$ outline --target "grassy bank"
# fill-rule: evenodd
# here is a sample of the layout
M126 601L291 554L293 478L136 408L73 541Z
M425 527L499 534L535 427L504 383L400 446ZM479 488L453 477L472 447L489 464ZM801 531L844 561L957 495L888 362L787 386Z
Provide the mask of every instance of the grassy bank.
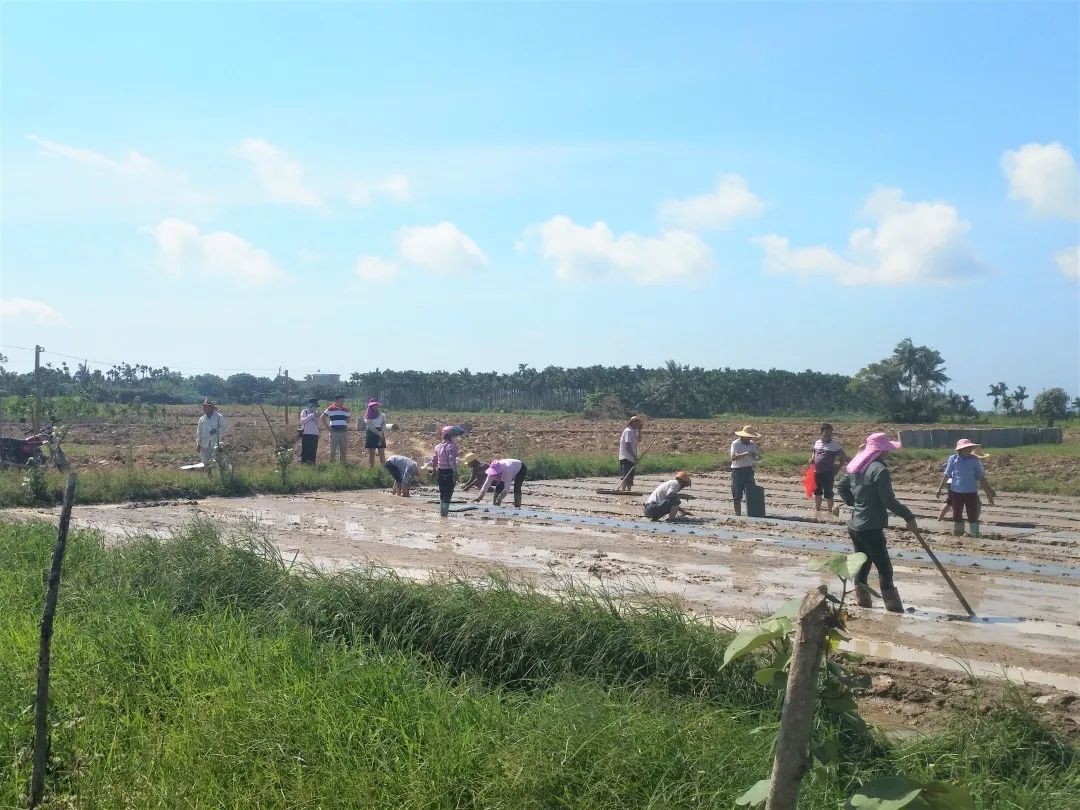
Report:
M106 551L91 534L72 538L54 642L53 765L48 784L54 806L319 806L528 808L731 807L735 797L769 770L769 735L752 731L775 718L775 697L754 684L747 668L718 669L728 637L657 602L618 607L603 593L572 591L556 599L501 583L421 585L369 571L295 577L258 537L225 542L213 525L198 523L174 541L139 539ZM801 807L836 808L850 788L879 772L899 768L913 777L963 781L982 807L1076 806L1080 799L1080 774L1074 749L1044 729L1031 709L1015 706L959 715L948 732L893 747L867 734L844 733L840 768L808 779ZM41 586L54 531L44 526L0 524L0 807L20 804L29 778L30 715ZM838 735L822 717L816 734Z
M290 466L284 481L276 467L239 467L231 477L224 479L216 474L211 479L199 471L160 470L135 468L79 471L79 502L86 504L148 500L201 498L216 495L248 495L260 493L288 494L311 491L335 491L389 487L393 479L380 467L373 468L357 465L321 464L313 467L297 465ZM581 455L538 455L527 459L530 480L538 480L587 476L618 476L618 462L607 456ZM64 476L54 471L47 473L42 499L34 501L23 484L25 474L22 470L0 469L0 508L35 503L57 504L62 500ZM683 468L695 470L716 469L721 464L718 456L705 454L645 457L642 462L642 472L672 471Z

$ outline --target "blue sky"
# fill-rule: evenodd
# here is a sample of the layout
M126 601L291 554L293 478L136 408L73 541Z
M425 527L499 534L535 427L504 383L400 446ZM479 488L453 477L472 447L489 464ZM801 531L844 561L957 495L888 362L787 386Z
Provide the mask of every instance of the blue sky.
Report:
M1080 154L1080 20L1076 3L830 4L5 4L2 8L2 342L108 361L140 362L191 370L290 369L291 373L392 368L502 370L528 365L660 364L670 357L694 365L857 371L907 336L943 351L955 389L980 396L995 380L1080 393L1080 309L1077 159ZM1 349L21 369L32 359L25 351Z

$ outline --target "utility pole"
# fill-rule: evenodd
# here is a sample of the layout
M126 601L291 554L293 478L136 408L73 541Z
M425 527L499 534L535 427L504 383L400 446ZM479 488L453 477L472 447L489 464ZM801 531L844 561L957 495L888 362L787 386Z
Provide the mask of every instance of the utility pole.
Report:
M289 381L289 371L286 369L284 373L285 401L285 418L286 428L288 428L289 422L289 401L290 397L289 388L290 390Z
M34 432L38 431L40 425L41 411L41 369L40 358L43 347L39 345L35 345L35 358L34 363L35 385L35 400L32 421L32 427Z

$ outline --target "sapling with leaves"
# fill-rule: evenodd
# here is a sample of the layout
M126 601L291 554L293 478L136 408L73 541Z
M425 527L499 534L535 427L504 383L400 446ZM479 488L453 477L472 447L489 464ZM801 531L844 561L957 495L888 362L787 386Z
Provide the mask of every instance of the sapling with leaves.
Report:
M854 690L869 688L870 678L849 668L849 663L860 660L858 656L840 651L840 646L849 638L845 633L847 599L857 574L868 558L861 552L849 554L836 553L811 565L811 571L827 570L835 574L841 582L839 598L821 586L821 594L827 602L823 650L817 670L817 705L824 715L855 731L864 732L868 727L860 715ZM723 666L754 653L769 652L765 664L754 673L758 684L777 689L782 709L796 638L795 623L804 599L796 598L787 601L761 624L742 630L726 648ZM961 786L939 782L918 782L898 774L882 774L864 784L851 795L845 807L885 810L974 810L970 794ZM842 742L837 724L828 722L815 722L802 774L811 773L813 778L825 778L837 770L842 752ZM736 807L763 807L770 792L771 779L762 779L736 800ZM778 732L778 726L772 725L755 730Z

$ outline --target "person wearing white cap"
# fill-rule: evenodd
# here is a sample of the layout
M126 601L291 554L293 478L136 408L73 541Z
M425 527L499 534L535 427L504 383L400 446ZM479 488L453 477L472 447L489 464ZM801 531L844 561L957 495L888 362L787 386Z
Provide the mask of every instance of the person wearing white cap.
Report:
M964 532L963 513L966 509L972 537L980 537L980 522L981 504L978 492L980 485L986 494L989 505L994 506L995 492L988 482L982 462L973 452L981 445L964 438L956 442L956 451L948 460L937 494L940 498L942 490L947 486L949 490L949 498L954 514L954 535L961 536Z
M731 468L731 486L735 515L742 515L741 503L747 489L755 485L754 464L761 458L759 446L752 440L761 438L760 434L754 432L751 425L746 425L742 430L734 432L737 438L730 446Z
M197 428L197 450L204 465L208 476L212 477L212 463L219 444L223 441L225 429L225 421L215 404L210 398L206 398L202 404L203 415L199 418Z

